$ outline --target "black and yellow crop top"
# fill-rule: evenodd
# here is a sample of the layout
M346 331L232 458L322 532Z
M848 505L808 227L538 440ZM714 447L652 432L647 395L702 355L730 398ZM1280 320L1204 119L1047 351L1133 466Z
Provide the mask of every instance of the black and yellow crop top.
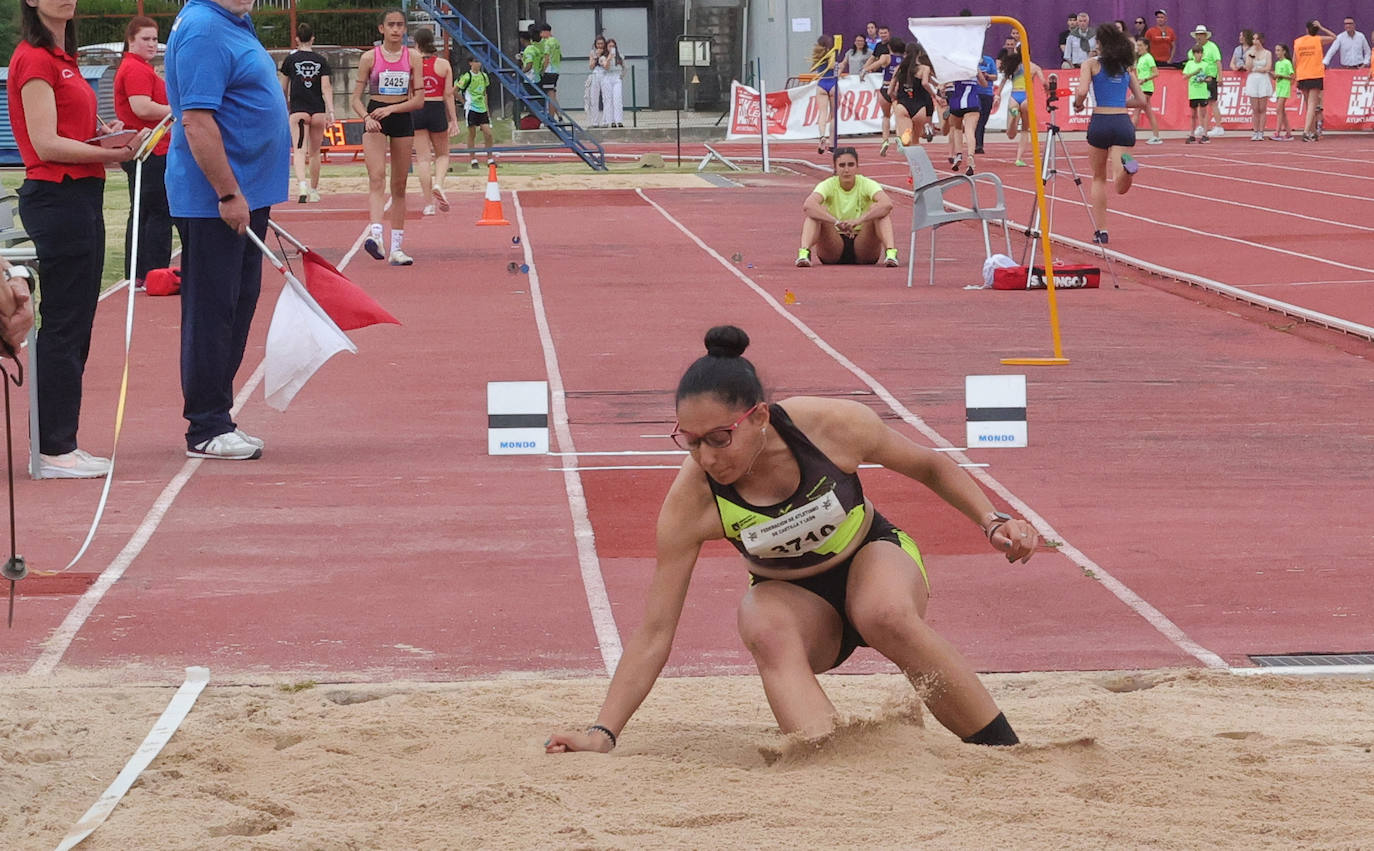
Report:
M792 452L800 468L800 483L796 491L784 501L770 506L755 506L745 501L731 485L722 485L707 477L716 502L726 537L748 561L775 568L798 569L822 563L845 549L859 532L864 522L866 504L858 474L842 471L802 433L779 405L773 403L769 408L773 426Z

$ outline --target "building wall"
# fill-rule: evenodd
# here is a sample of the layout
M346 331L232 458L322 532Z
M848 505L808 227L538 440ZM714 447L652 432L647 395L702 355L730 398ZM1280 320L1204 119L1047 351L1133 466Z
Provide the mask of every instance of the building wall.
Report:
M774 91L782 89L787 79L808 71L812 50L823 30L822 0L748 0L748 31L749 58L759 60L764 81L768 89ZM751 75L749 79L752 84L756 84ZM807 31L796 31L804 27Z

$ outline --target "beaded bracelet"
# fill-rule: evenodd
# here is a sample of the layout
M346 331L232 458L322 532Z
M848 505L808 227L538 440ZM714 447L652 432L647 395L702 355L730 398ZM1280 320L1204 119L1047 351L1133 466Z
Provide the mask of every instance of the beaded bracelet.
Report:
M617 740L616 735L608 728L602 725L592 725L586 729L586 733L599 732L604 733L610 742L612 749L616 748Z

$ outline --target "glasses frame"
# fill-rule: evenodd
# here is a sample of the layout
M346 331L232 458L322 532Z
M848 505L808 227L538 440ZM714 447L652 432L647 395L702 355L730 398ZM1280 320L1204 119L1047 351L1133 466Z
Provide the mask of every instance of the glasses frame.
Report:
M703 434L697 435L680 429L680 423L676 423L673 431L669 436L678 447L689 452L698 451L703 443L712 449L726 449L733 443L733 432L749 418L764 403L760 402L753 405L730 426L713 429ZM719 432L724 432L726 436L723 443L718 446L713 444L706 439L710 436Z

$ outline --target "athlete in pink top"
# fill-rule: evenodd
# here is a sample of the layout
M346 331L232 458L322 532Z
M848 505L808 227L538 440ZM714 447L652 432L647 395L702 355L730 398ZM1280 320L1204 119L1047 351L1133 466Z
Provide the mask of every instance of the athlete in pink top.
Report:
M414 261L401 250L406 209L406 176L412 153L414 129L410 113L422 107L425 95L422 74L423 63L419 51L405 46L406 18L399 10L384 13L378 27L383 42L360 57L351 102L353 110L365 123L363 146L369 181L370 230L363 247L376 260L388 259L392 266L410 266ZM382 252L383 232L381 221L386 201L386 165L388 152L392 163L390 222L392 230L389 255ZM362 99L364 89L370 93L365 108Z

